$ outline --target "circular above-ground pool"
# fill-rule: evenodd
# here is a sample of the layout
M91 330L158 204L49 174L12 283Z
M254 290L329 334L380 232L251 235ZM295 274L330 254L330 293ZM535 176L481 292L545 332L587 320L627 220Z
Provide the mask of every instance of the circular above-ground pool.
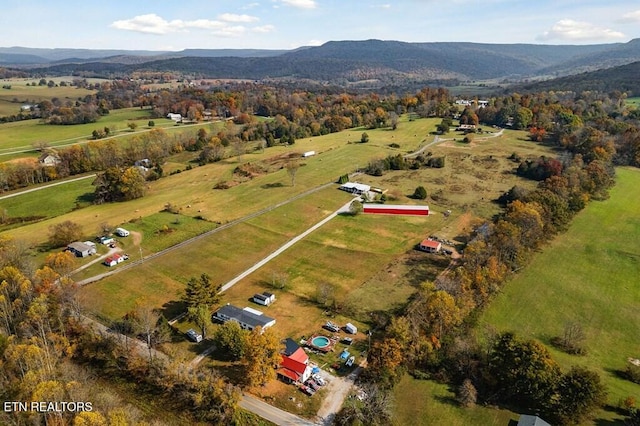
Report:
M324 336L317 336L312 339L311 342L313 346L322 349L320 348L325 348L330 345L330 339Z

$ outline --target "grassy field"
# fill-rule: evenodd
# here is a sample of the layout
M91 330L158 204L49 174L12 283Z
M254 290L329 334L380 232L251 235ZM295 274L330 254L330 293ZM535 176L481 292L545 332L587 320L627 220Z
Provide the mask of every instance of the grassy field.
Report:
M462 408L455 400L455 393L446 385L427 380L416 380L407 374L393 390L394 400L394 417L396 425L411 425L422 426L433 425L464 426L468 425L487 426L493 425L498 426L508 425L511 420L517 421L519 415L510 411L477 406L470 408Z
M212 221L226 222L270 206L313 187L336 180L338 176L354 169L354 158L361 158L364 166L369 158L383 157L392 152L404 152L390 148L383 143L352 144L347 141L360 138L360 133L352 132L340 133L298 142L292 147L275 147L262 152L253 152L242 156L241 161L262 164L270 170L249 181L225 190L213 190L214 185L222 181L234 180L233 170L240 164L235 156L217 163L182 172L149 184L149 189L145 197L125 203L94 206L67 214L63 217L10 231L14 237L30 241L38 241L50 224L67 219L81 224L84 228L93 230L99 222L107 222L113 225L120 225L133 219L157 213L169 202L183 209L182 214L200 215ZM297 174L295 187L291 186L290 180L282 166L282 156L295 152L302 152L314 149L320 154L304 161ZM425 134L404 140L404 133L396 133L396 137L403 136L399 143L403 150L417 149ZM415 121L412 127L406 126L405 133L425 131L435 126L435 120ZM381 130L374 133L388 140L392 140L391 132ZM51 189L55 192L61 189Z
M516 183L528 184L511 174L514 164L505 158L515 151L526 157L548 153L543 147L521 140L523 134L515 132L463 146L450 142L432 147L435 155L447 154L447 166L443 169L394 172L379 178L362 175L358 180L391 189L390 196L396 203L416 203L408 198L417 184L424 184L432 196L427 200L433 211L455 210L447 221L440 215L431 216L428 220L363 216L357 218L339 217L303 241L293 250L238 286L242 291L228 293L229 300L245 300L276 271L287 271L291 276L291 301L312 300L319 282L324 281L335 283L340 293L340 302L348 306L352 316L364 317L367 312L401 306L413 291L416 281L408 276L418 262L410 252L417 241L432 233L442 232L452 238L465 231L457 222L476 215L488 217L499 210L491 200ZM164 217L162 225L171 227L169 216L157 215L169 201L185 216L202 216L212 222L224 223L270 206L312 187L334 180L339 175L370 159L415 150L422 144L432 140L431 131L438 120L419 120L400 124L403 131L371 130L368 144L352 143L360 137L360 129L298 141L294 147L280 147L244 155L241 161L259 165L266 171L254 178L225 190L212 190L218 181L234 181L233 169L239 164L235 158L187 171L150 183L148 195L132 202L87 207L61 216L9 231L8 235L37 244L47 234L49 225L64 220L80 223L89 238L93 237L99 224L105 222L143 233L142 246L145 254L158 250L187 237L183 233L157 234L158 218ZM161 306L175 299L188 278L206 270L222 282L229 279L348 200L348 196L334 187L241 225L174 254L155 265L150 263L84 289L97 304L88 304L104 317L120 317L140 296L157 306ZM282 166L282 157L293 152L316 150L319 155L304 160L293 187ZM446 264L431 263L434 268L423 268L421 279L433 279ZM82 277L102 271L99 264L82 273ZM288 333L305 333L305 324L298 329L284 330ZM305 317L312 317L317 307L311 306ZM398 143L400 148L390 148L389 143ZM109 301L116 299L123 302L115 305ZM235 244L239 240L250 244ZM338 269L334 265L348 265Z
M635 106L636 108L640 106L640 97L632 97L626 99L626 103L629 105Z
M46 142L51 146L59 146L90 138L92 130L115 126L117 130L126 130L128 121L135 121L140 127L148 125L149 110L142 110L138 108L130 108L128 109L114 110L94 123L71 125L53 125L43 124L38 119L20 121L0 124L0 153L21 148L29 150L34 142Z
M31 86L26 86L27 83L31 84L35 81L31 79L10 79L1 81L3 85L10 85L11 89L0 89L0 116L6 116L20 113L21 106L26 104L33 105L45 100L51 101L52 99L57 98L63 101L72 101L81 100L86 96L95 93L95 91L82 88L68 86L64 87ZM64 79L52 78L54 82L58 83ZM70 78L63 81L70 81L73 79ZM39 79L34 82L39 82Z
M619 399L632 395L640 399L640 386L619 378L617 372L625 369L627 357L640 358L638 339L640 335L640 287L638 283L640 272L640 169L617 169L617 184L611 191L610 199L600 202L593 202L575 218L567 233L559 236L541 253L537 254L526 269L505 286L504 290L481 317L480 328L489 325L500 331L512 330L524 338L535 338L548 346L554 358L566 369L573 365L582 365L598 371L608 389L610 404L616 405ZM562 334L564 325L569 322L579 322L586 333L586 345L588 352L586 356L571 356L557 350L549 343L552 338ZM605 421L616 417L614 413L607 411L600 414Z
M139 267L105 279L83 288L82 292L87 295L89 305L103 317L118 318L132 308L138 299L143 299L157 307L163 306L171 311L168 316L174 315L170 309L173 302L178 301L184 284L191 277L207 272L216 282L224 283L246 269L291 238L317 222L344 203L349 198L342 194L336 194L335 199L329 196L329 190L325 190L277 209L260 217L266 223L278 221L280 216L294 217L306 209L315 209L316 214L308 214L299 221L292 221L284 228L277 231L265 229L252 223L242 223L194 243L174 253L146 262ZM116 306L111 300L120 300ZM131 283L138 283L132 290Z
M63 184L59 186L32 192L9 198L0 201L0 208L5 212L9 219L17 220L21 218L26 218L31 217L35 220L40 220L52 218L66 214L76 209L88 206L91 202L91 197L95 188L92 185L94 178L90 177L89 178ZM23 226L25 223L13 223L9 225L0 225L0 232L12 227Z

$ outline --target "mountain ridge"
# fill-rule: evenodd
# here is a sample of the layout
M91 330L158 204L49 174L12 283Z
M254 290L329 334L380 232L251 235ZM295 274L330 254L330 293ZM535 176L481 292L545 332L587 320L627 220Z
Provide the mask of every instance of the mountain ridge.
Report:
M320 46L311 46L290 50L244 49L187 49L177 52L133 50L129 51L117 50L0 48L0 64L7 66L7 55L22 61L18 66L38 72L63 74L92 73L96 75L111 75L136 71L180 72L198 78L241 78L256 79L275 78L308 79L342 85L356 84L360 81L376 81L378 85L396 84L403 79L414 82L426 82L434 80L489 80L503 79L524 80L530 78L561 76L640 61L640 38L623 43L583 45L499 44L464 42L410 42L371 39L359 40L330 41ZM44 58L48 63L37 63L38 58ZM65 59L65 54L74 56Z

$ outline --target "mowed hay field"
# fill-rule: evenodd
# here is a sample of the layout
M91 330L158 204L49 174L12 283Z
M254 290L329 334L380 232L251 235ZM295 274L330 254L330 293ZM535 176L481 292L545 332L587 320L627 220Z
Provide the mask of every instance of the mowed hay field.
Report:
M83 298L87 307L102 317L112 319L119 318L134 307L137 300L154 307L159 308L169 302L179 301L182 289L189 278L199 276L203 273L209 274L215 282L222 284L244 271L292 238L321 220L350 199L346 194L340 193L336 188L330 188L303 198L264 214L251 221L237 224L173 252L168 253L158 258L147 261L135 268L82 287ZM283 222L283 218L289 218L284 225L275 229L266 229L262 224ZM144 241L151 236L142 235L143 247Z
M506 284L503 291L480 318L479 330L490 325L500 331L514 331L522 337L536 339L544 343L565 370L574 365L583 365L598 372L606 385L609 393L609 404L616 406L620 399L630 396L640 399L640 385L619 378L617 372L623 370L629 357L640 358L640 218L640 169L619 168L617 172L617 182L606 201L592 202L574 220L567 232L556 237L552 243L535 256L532 262L510 282ZM578 322L585 330L587 354L583 356L568 355L552 347L549 341L555 336L562 335L565 323ZM615 412L604 411L599 414L605 421L616 417Z
M182 209L181 213L193 216L201 216L209 220L224 223L273 205L314 187L334 181L342 174L354 171L358 162L364 166L371 158L383 157L392 153L402 153L416 148L425 137L425 133L435 127L435 120L408 122L403 133L394 133L382 129L369 132L380 142L364 144L348 143L355 138L359 140L361 132L349 131L299 141L293 146L278 146L261 152L255 151L242 155L240 159L233 157L214 164L199 167L149 183L147 193L143 198L124 203L115 203L89 207L34 224L11 230L10 235L15 238L41 244L45 239L50 225L67 220L78 222L89 235L93 235L96 226L103 222L119 225L134 219L158 213L168 202ZM235 178L233 171L237 166L246 163L254 163L270 169L268 173L260 174L226 190L213 190L219 182L233 182ZM293 153L301 153L314 149L319 155L302 160L293 187L284 167L283 157ZM390 149L382 141L391 141L393 135L402 149ZM46 190L53 194L64 190L63 185ZM43 202L41 209L47 208ZM362 176L365 182L368 177ZM399 137L408 134L412 136Z
M114 127L118 130L127 130L127 123L133 121L141 127L148 125L149 109L129 108L128 109L112 110L108 115L100 117L95 123L68 125L56 125L44 124L38 119L26 120L0 124L0 153L6 152L18 149L31 149L35 142L44 142L53 147L67 144L91 138L92 131L97 129L101 130L105 127ZM158 121L163 119L155 119Z

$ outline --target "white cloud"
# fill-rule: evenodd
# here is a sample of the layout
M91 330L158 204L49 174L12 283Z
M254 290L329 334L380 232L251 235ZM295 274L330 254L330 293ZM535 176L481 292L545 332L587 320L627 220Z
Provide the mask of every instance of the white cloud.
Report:
M164 34L178 30L175 21L173 24L167 21L155 14L138 15L131 19L114 21L110 26L117 29L156 34Z
M537 39L542 41L557 40L575 41L598 40L607 40L625 38L623 33L611 29L600 27L587 22L576 21L569 19L563 19L554 24L551 29L538 36Z
M225 13L217 16L222 21L236 23L247 23L259 21L259 18L257 17L244 14L240 15L236 14Z
M373 5L370 7L374 8L389 9L391 8L391 4L381 4L379 5Z
M314 0L281 0L282 3L286 5L298 8L309 9L313 9L317 7L317 2Z
M261 3L254 2L252 3L250 3L242 7L241 9L246 10L252 9L259 6L260 4Z
M260 26L252 28L253 33L254 32L261 33L267 33L275 31L275 26L271 25L263 25L265 26Z
M617 22L624 23L631 23L640 22L640 10L635 10L637 11L630 12L623 15Z
M320 46L325 43L324 42L320 40L313 39L306 43L306 46Z
M161 17L155 14L148 14L144 15L140 15L130 19L114 21L110 26L117 29L145 33L162 35L181 31L185 31L190 28L203 29L219 29L224 28L227 24L217 21L202 19L192 21L174 20L168 21Z
M179 32L185 32L191 29L202 30L210 30L213 35L221 37L230 38L240 37L247 32L247 28L241 25L231 25L234 24L256 22L259 18L247 15L225 14L218 16L218 20L214 20L200 19L191 21L175 20L169 21L155 14L146 14L129 19L116 21L111 24L113 28L144 33L161 35ZM273 30L272 26L266 25L252 30L258 32L268 32Z

